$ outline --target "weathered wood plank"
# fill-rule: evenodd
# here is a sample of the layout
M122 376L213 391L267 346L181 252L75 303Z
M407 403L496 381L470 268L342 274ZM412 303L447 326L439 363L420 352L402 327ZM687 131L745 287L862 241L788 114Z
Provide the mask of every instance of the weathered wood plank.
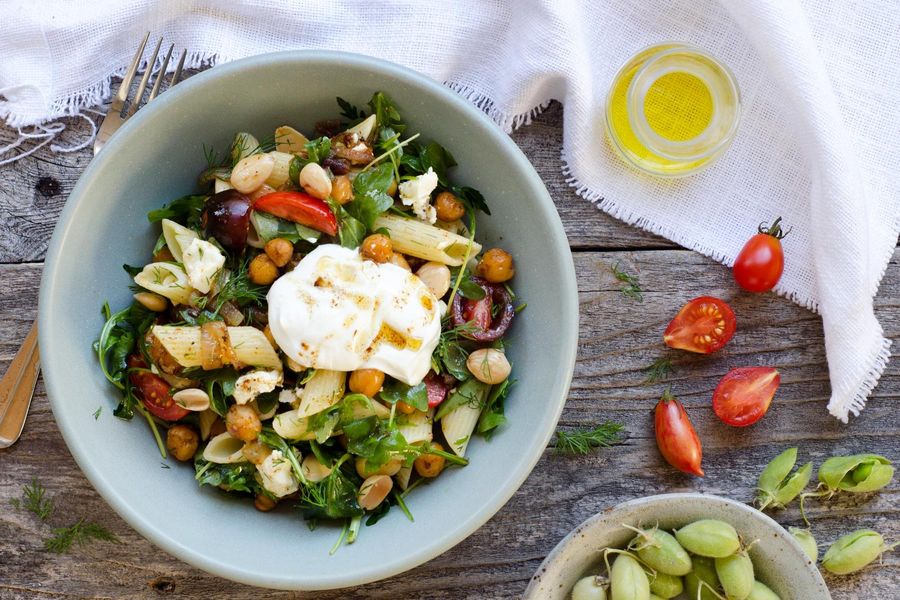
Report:
M0 167L0 220L4 225L0 230L0 263L6 263L41 260L45 254L50 235L65 201L91 157L89 149L69 154L55 154L42 150L13 164ZM544 180L556 204L572 245L577 248L599 247L616 248L675 248L674 244L662 238L623 225L575 194L562 177L559 151L562 139L562 111L560 105L554 104L531 125L516 132L513 138L523 149ZM79 142L88 133L88 124L82 119L66 120L69 129L63 133L58 143L69 146ZM10 142L15 134L0 126L0 146Z
M457 547L418 569L386 581L346 591L303 595L266 592L267 597L456 599L517 598L545 554L572 528L593 513L624 500L667 491L701 490L750 501L757 474L769 458L788 445L799 445L804 458L819 462L833 453L872 451L900 459L900 366L892 362L862 416L843 427L824 412L828 389L821 325L817 317L779 297L736 293L727 269L688 251L576 253L581 305L581 344L572 390L560 424L568 428L609 418L624 422L629 435L626 445L581 458L558 456L549 448L520 491L490 522ZM169 557L136 534L107 507L82 476L61 440L40 384L21 442L0 454L0 594L3 599L54 596L136 598L168 593L185 599L218 596L257 598L260 591L215 578ZM708 292L728 299L737 311L740 331L724 353L707 357L672 353L677 370L666 383L645 385L642 369L665 352L659 340L666 321L686 299ZM118 534L123 545L98 544L61 556L44 553L40 542L49 531L29 514L11 509L8 503L32 477L39 477L68 512L100 521ZM782 370L783 382L769 415L759 424L747 429L731 429L718 422L709 407L709 397L718 379L731 366L771 364ZM704 442L707 478L695 479L675 473L660 460L653 441L650 410L666 384L685 402ZM880 494L810 504L815 535L824 544L857 527L874 527L892 539L900 539L900 486L895 482ZM0 267L0 369L9 362L34 313L40 264ZM900 587L900 556L888 554L882 566L850 578L828 578L835 600L892 598ZM891 339L900 339L900 251L890 265L877 302L879 317ZM644 292L644 302L623 298L609 268L616 263L638 275ZM775 516L783 523L795 525L800 521L796 508Z

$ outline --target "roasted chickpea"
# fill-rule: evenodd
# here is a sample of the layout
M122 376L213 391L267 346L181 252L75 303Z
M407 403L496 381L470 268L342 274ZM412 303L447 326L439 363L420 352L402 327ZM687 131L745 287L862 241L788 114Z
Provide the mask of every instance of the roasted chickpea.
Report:
M366 478L375 475L380 475L393 476L399 471L403 464L403 460L399 457L394 457L390 459L385 463L376 467L369 467L365 458L357 457L355 460L355 468L360 477Z
M180 424L169 427L166 438L166 447L177 460L182 461L187 461L193 458L199 443L199 437L197 432L190 426Z
M259 494L255 497L254 504L256 509L262 512L266 512L270 511L276 507L277 502L268 496L264 494Z
M349 387L352 392L363 394L372 398L378 393L383 384L385 376L384 373L376 369L360 369L352 372L349 378Z
M363 256L377 263L385 263L391 260L393 253L393 247L390 238L382 234L372 234L364 239L360 249Z
M252 406L235 404L231 406L226 414L226 428L229 434L236 438L246 442L250 442L256 440L262 428L261 422L257 413Z
M262 464L272 451L269 447L261 443L257 440L246 443L242 448L242 453L246 459L254 465L258 465Z
M408 271L412 271L411 267L406 259L403 254L394 252L390 258L390 262L395 265L400 267Z
M332 182L332 190L331 195L334 200L342 205L347 203L354 198L353 197L352 185L348 176L344 175L341 175L334 178Z
M448 222L455 221L461 218L465 215L465 206L455 195L448 191L445 191L438 194L434 201L434 205L436 212L437 218L443 221Z
M148 309L154 312L162 312L166 310L168 306L168 300L164 297L158 294L151 292L138 292L133 295L134 299Z
M277 267L283 267L290 261L293 255L293 244L285 238L275 238L266 243L264 250L266 254Z
M501 283L509 280L514 276L515 272L512 256L505 251L499 248L493 248L486 251L477 265L476 270L476 274L481 277L492 283Z
M278 268L267 254L259 254L249 263L248 274L249 278L254 284L261 285L269 285L277 279L278 275Z
M443 469L445 464L444 457L434 454L423 454L415 459L414 464L415 471L421 476L427 478L433 478L438 476ZM431 447L436 450L443 451L443 447L437 443L432 443Z
M403 401L399 401L397 404L397 410L404 414L409 415L416 411L414 407Z
M163 246L159 251L153 254L152 258L153 262L174 262L175 258L167 246Z

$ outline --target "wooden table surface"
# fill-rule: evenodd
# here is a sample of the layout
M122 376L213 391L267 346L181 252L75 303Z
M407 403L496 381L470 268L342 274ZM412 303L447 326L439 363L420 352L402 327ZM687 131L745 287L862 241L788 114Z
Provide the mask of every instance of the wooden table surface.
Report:
M21 441L0 453L0 598L57 597L138 598L168 595L181 598L285 598L481 599L518 597L543 558L566 533L592 514L623 501L657 493L697 490L750 502L758 474L769 459L788 446L799 446L802 459L820 462L832 454L875 452L900 461L900 365L892 361L862 415L843 426L825 412L829 389L821 321L816 315L774 295L751 295L737 290L727 267L610 218L576 195L564 182L559 156L562 133L562 109L556 103L533 123L513 135L540 173L556 203L573 250L580 294L581 336L574 379L560 426L586 426L609 418L625 423L629 435L626 444L584 457L560 456L550 447L512 500L480 530L445 554L405 574L351 590L306 594L265 592L217 578L168 556L138 535L109 508L79 471L57 429L40 382ZM90 150L58 155L43 149L0 172L0 370L10 362L35 315L41 269L47 243L65 199L91 158ZM740 331L725 350L709 357L673 353L675 370L666 383L646 384L643 369L664 353L660 332L684 301L704 293L727 299L740 316ZM745 429L729 428L717 420L710 407L711 390L730 367L768 364L780 368L783 381L769 413L758 425ZM900 483L896 480L881 493L810 504L815 536L823 545L856 528L873 527L892 541L900 540ZM654 443L651 410L666 385L686 404L704 444L705 479L679 475L662 461ZM826 578L836 600L900 598L900 551L856 576ZM41 543L51 529L83 515L113 530L123 544L96 543L64 555L46 554ZM900 340L900 253L895 253L876 299L877 314L889 338ZM8 503L36 476L64 508L45 525ZM644 301L624 298L610 268L618 263L639 278ZM74 120L62 140L69 144L84 138L86 123ZM801 524L796 508L775 515L783 525ZM9 142L11 133L0 129L0 146Z

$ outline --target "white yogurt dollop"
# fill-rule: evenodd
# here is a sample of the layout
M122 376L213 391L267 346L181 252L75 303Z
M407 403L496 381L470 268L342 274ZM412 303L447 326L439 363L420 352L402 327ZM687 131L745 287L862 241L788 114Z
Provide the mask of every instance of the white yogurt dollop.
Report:
M441 319L438 300L417 276L391 263L380 264L363 260L358 251L327 243L319 247L302 259L295 269L276 280L267 294L269 325L276 343L287 356L301 365L313 368L346 371L367 368L377 369L409 385L415 385L424 378L430 367L432 354L439 341Z

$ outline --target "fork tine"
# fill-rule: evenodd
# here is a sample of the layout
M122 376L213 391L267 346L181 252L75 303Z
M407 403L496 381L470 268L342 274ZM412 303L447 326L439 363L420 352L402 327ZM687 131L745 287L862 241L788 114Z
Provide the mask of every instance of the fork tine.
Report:
M158 94L161 82L164 78L167 68L170 59L174 48L174 43L169 48L165 57L157 74L157 76L153 85L148 99L148 103L154 99Z
M162 41L162 37L158 41L152 54L148 59L147 66L143 75L140 81L134 97L126 114L126 118L127 118L134 114L138 107L142 102L143 96L154 64L158 56Z
M148 31L142 41L137 50L133 59L120 84L116 94L111 103L110 112L121 112L129 93L132 82L145 48L146 43L149 38L150 32Z
M182 71L186 56L186 49L183 49L178 63L174 73L170 81L169 87L171 87L178 83L182 75Z

